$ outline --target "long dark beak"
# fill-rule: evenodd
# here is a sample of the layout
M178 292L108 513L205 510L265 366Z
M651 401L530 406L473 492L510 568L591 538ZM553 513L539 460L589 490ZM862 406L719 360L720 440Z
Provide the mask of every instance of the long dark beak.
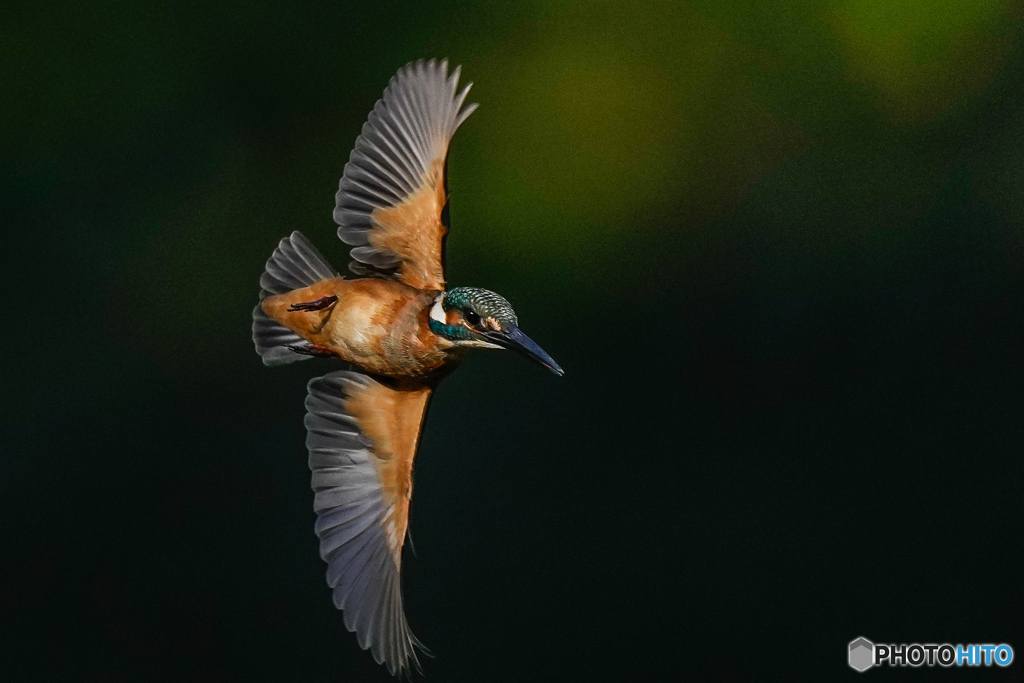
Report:
M544 366L559 376L564 375L564 371L551 357L516 326L510 325L508 329L502 332L488 332L483 335L487 340L505 348L516 351Z

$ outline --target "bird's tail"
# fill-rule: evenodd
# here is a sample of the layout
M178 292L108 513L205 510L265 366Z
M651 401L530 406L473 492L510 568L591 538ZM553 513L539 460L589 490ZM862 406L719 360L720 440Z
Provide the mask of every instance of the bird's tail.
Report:
M260 302L253 311L253 341L265 365L271 366L284 364L312 357L293 352L289 346L304 343L303 339L265 314L262 308L262 301L267 297L306 287L326 278L338 277L338 274L302 233L295 231L280 242L267 262L260 280Z

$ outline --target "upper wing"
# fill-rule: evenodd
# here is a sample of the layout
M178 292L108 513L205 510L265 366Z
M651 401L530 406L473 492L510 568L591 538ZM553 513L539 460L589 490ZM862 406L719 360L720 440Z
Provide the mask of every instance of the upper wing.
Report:
M350 268L355 274L394 278L417 289L444 289L443 246L448 227L446 161L449 143L459 125L476 109L476 103L461 108L471 85L457 91L459 67L448 77L446 61L414 61L397 72L365 123L341 178L334 214L340 239L353 246Z
M312 380L308 386L306 428L317 519L315 530L320 539L320 555L328 563L327 580L332 589L335 607L344 610L345 627L356 632L360 647L370 648L377 662L384 662L392 674L406 672L411 665L420 668L414 647L424 648L410 631L403 611L400 581L401 552L407 530L412 466L431 390L427 387L389 386L360 372L340 371Z

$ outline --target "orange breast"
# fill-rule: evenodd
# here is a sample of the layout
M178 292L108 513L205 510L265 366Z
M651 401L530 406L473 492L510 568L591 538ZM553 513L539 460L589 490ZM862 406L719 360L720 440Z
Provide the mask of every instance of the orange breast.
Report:
M461 360L462 354L448 342L428 331L427 314L438 292L417 290L396 281L376 279L345 280L340 277L319 281L308 287L265 299L262 307L269 316L310 342L333 351L342 359L373 373L398 377L426 378ZM332 295L339 297L337 303L328 311L288 311L293 304L314 301Z

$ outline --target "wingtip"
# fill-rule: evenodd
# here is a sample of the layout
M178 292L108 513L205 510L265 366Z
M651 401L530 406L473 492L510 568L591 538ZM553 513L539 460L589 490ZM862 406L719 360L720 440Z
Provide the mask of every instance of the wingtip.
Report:
M457 119L456 124L457 127L461 125L470 115L476 111L479 106L479 103L471 103L465 106L460 113Z

